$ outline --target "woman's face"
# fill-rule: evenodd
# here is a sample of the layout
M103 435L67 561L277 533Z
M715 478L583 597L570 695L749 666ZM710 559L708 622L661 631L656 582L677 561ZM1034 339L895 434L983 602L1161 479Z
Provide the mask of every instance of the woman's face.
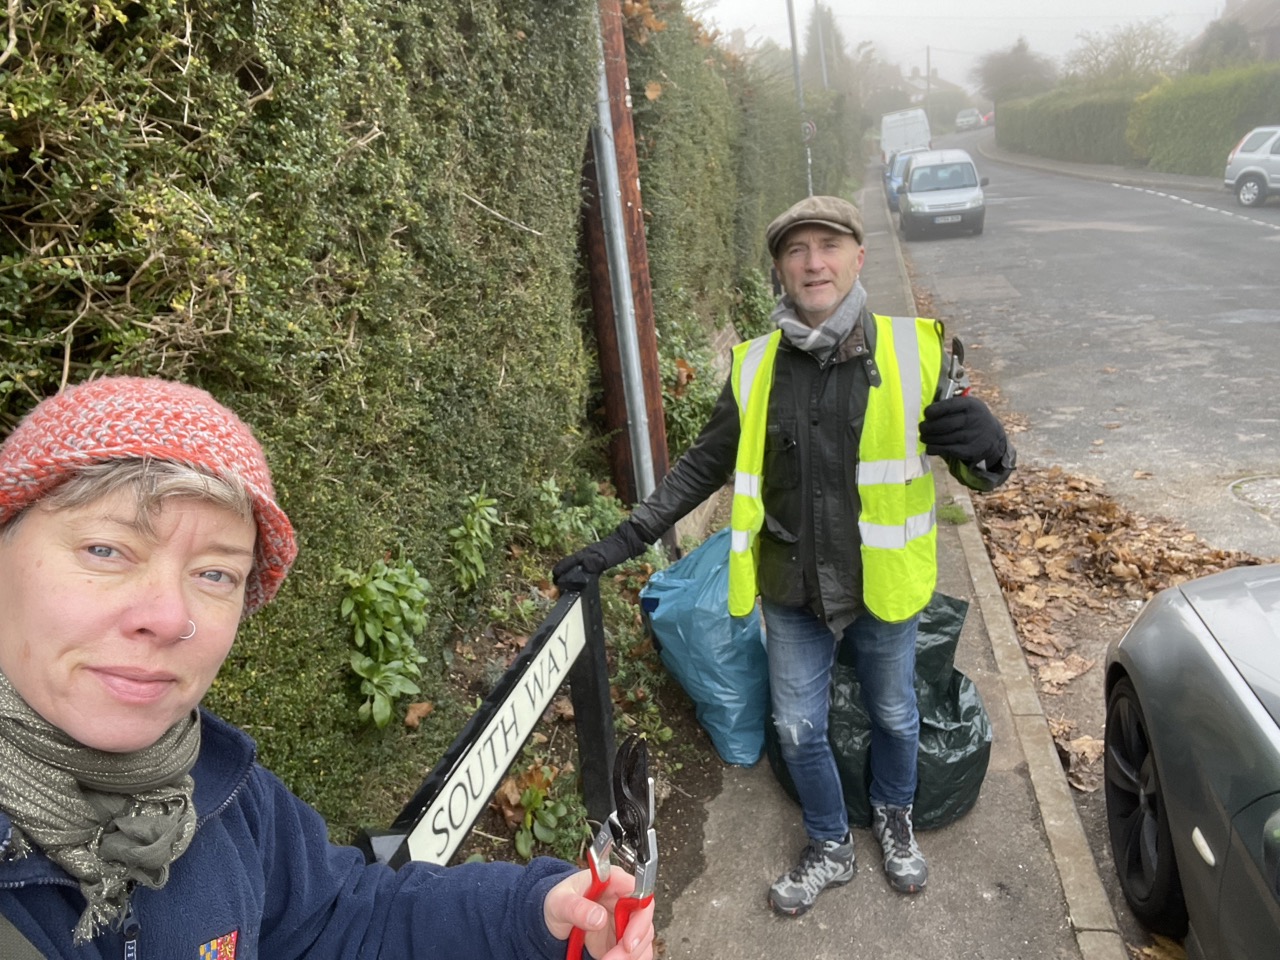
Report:
M88 747L124 753L149 746L202 699L231 647L242 612L246 579L253 565L256 526L223 506L196 499L168 499L153 518L151 535L142 534L136 523L137 507L133 493L125 489L80 507L53 510L34 505L0 541L0 668L29 705L45 719ZM194 622L195 636L181 640Z

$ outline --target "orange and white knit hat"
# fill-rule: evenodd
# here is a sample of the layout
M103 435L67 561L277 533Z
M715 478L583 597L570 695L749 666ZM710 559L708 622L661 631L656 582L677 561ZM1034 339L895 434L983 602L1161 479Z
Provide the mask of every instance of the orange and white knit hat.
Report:
M172 381L122 376L102 378L75 386L38 404L0 446L0 526L36 502L87 465L116 460L149 458L183 464L214 476L238 480L249 494L258 531L254 568L246 585L245 614L251 614L274 597L296 556L297 546L291 523L276 502L272 481L262 448L246 424L204 390Z

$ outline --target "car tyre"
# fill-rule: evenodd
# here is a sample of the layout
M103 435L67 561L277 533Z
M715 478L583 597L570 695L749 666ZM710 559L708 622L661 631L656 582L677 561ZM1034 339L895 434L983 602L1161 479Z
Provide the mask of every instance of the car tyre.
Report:
M974 223L972 230L972 234L975 236L983 234L984 228L985 214L977 218Z
M1236 189L1237 202L1244 207L1257 207L1262 205L1266 198L1266 187L1261 178L1254 176L1249 176L1239 182Z
M1135 916L1151 931L1177 939L1185 935L1189 923L1161 783L1144 713L1132 682L1127 676L1117 682L1108 699L1105 732L1105 795L1107 820L1113 857L1124 896Z
M902 238L909 241L914 240L917 234L911 224L910 218L905 215L900 215L900 225Z

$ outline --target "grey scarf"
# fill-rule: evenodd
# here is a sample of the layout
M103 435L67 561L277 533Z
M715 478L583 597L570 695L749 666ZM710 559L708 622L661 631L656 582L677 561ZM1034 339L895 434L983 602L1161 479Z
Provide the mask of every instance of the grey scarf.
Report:
M78 881L89 904L73 931L77 946L93 938L103 925L118 925L127 911L130 892L136 882L157 890L167 882L169 866L185 851L195 833L194 783L189 774L200 747L200 723L197 711L167 730L157 743L137 752L117 754L85 747L40 717L20 696L4 674L0 675L0 805L15 825L7 855L24 856L33 844Z
M834 313L816 328L812 328L801 320L789 295L783 297L772 312L771 319L781 330L785 338L796 348L813 355L824 366L853 329L866 303L867 295L859 280L855 280L851 291L838 306Z

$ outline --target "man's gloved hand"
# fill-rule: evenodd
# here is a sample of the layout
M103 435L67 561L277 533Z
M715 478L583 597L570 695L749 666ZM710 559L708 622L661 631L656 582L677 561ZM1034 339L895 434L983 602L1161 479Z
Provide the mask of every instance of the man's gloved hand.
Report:
M612 534L559 561L552 569L552 578L557 584L571 572L579 570L588 575L597 576L604 571L644 552L646 544L630 520L623 522Z
M998 419L981 400L972 396L957 396L930 404L924 411L924 419L919 426L919 434L928 454L950 457L970 465L985 461L986 467L994 467L999 463L1007 448L1006 434Z

